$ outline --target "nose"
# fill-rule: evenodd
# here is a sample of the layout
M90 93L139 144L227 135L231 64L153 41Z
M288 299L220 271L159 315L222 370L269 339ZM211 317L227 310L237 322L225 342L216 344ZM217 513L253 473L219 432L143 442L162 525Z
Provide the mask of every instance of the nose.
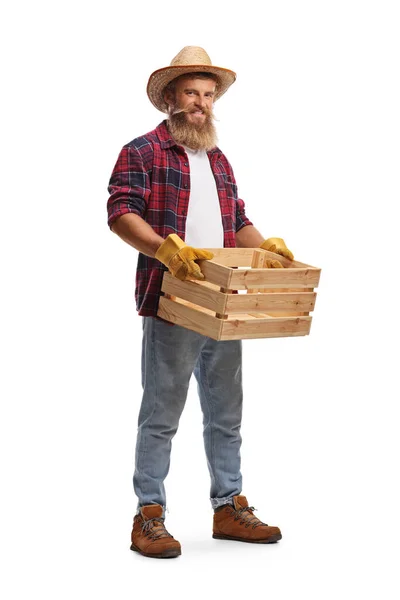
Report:
M207 105L206 100L206 96L199 95L196 101L196 105L202 108L205 108Z

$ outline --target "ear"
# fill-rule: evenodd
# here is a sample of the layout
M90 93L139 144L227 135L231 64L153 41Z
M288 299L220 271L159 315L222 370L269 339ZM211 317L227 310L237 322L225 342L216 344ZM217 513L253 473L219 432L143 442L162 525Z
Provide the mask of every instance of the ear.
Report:
M166 90L163 95L164 100L168 106L173 105L174 101L174 95L172 91L170 90Z

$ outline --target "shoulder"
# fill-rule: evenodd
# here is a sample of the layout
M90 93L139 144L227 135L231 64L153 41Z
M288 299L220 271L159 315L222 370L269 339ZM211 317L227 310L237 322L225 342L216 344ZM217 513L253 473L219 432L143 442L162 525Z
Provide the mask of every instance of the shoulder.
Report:
M143 157L153 152L154 144L156 141L153 132L149 132L134 139L129 142L123 146L123 150L124 150L132 154L137 154Z
M123 147L127 149L140 154L145 154L153 151L155 147L160 147L167 134L169 136L164 122L161 122L155 129L132 140Z

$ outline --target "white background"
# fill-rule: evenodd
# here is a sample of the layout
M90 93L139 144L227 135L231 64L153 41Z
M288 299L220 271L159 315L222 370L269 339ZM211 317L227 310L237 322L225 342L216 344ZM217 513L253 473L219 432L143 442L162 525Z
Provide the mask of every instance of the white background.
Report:
M165 598L269 597L276 599L399 598L398 566L399 562L398 423L398 281L397 250L400 151L399 26L397 1L264 1L231 2L189 3L116 1L15 2L1 17L2 68L1 131L2 399L0 433L2 464L1 553L3 598L135 598L159 595ZM278 545L262 546L213 540L208 476L202 442L201 411L193 385L173 445L171 469L166 482L168 497L167 528L182 542L183 554L177 560L154 561L129 552L131 522L136 504L131 481L137 418L141 395L140 376L141 319L136 315L133 297L137 253L109 231L106 222L107 184L119 152L126 142L154 128L164 118L150 103L144 91L151 71L166 66L185 44L205 47L214 64L237 71L237 81L216 106L220 146L232 163L249 218L266 236L282 236L298 260L323 268L310 337L244 342L243 491L263 521L280 526L284 537Z

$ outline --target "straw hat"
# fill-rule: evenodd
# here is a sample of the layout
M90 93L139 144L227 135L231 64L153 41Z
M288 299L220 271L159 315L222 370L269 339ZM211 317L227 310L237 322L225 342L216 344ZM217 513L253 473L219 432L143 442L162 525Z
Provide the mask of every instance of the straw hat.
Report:
M212 66L211 59L203 48L194 46L185 46L172 60L169 67L159 69L152 73L149 79L147 87L147 93L150 100L157 109L163 112L168 112L168 106L165 102L163 96L163 90L172 80L181 75L194 72L208 72L216 75L218 79L218 84L214 100L216 100L222 96L236 79L236 75L233 71L220 67Z

